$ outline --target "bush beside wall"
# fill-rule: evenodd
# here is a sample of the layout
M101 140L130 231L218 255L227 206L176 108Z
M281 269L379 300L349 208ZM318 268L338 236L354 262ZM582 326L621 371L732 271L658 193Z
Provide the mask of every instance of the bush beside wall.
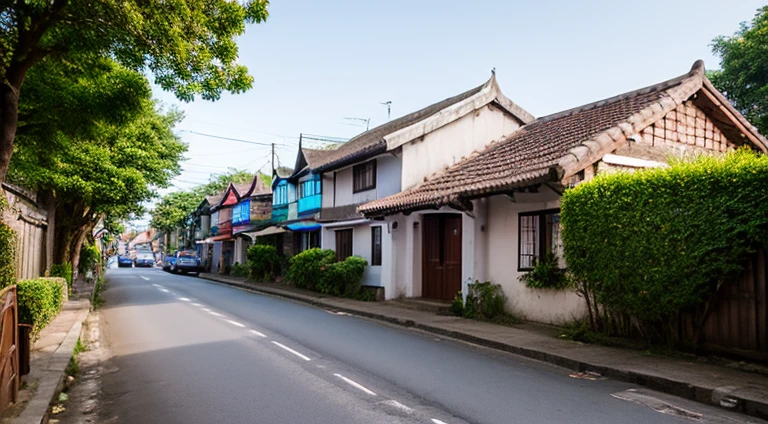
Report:
M4 223L0 222L0 289L14 284L16 276L15 263L15 258L16 240L14 231Z
M52 277L60 277L65 279L67 283L70 293L72 289L73 279L73 273L72 264L67 262L67 263L58 264L54 264L51 266L49 275Z
M705 156L691 162L674 163L669 167L629 173L621 172L600 176L566 191L563 196L561 208L565 257L579 292L587 299L593 323L600 327L601 315L623 316L645 335L658 334L684 310L702 308L722 284L744 271L750 257L768 241L768 157L741 149L719 157Z
M358 297L364 300L370 300L372 293L363 293L360 286L367 263L364 258L353 256L347 258L343 261L337 261L335 252L331 250L325 250L314 248L300 253L291 258L287 276L288 280L296 287L308 289L335 296Z
M321 283L325 267L336 261L336 253L331 250L325 250L318 248L313 248L302 252L292 257L287 274L287 278L294 286L306 289L317 290L317 285Z
M19 323L31 325L33 338L46 326L51 322L61 309L65 298L65 293L64 286L59 279L42 279L22 280L17 283L17 287Z
M269 245L257 244L249 247L247 252L248 266L250 270L250 275L253 279L270 281L281 275L281 260L278 254L275 246Z

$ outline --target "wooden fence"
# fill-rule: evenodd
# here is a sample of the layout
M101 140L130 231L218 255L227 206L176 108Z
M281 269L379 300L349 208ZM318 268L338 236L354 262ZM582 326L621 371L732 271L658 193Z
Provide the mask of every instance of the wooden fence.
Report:
M765 251L759 251L752 260L749 267L742 276L723 285L715 302L701 329L700 342L705 349L716 352L729 352L744 357L768 361L768 323L767 256ZM683 332L691 336L693 328L689 320Z
M19 363L18 340L18 320L17 297L16 286L11 286L0 291L0 414L4 413L9 406L17 401L19 386Z

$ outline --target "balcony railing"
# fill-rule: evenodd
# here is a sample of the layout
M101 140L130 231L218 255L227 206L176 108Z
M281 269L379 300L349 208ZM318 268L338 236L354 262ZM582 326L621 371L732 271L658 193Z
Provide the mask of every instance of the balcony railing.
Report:
M318 194L301 198L298 201L298 215L300 216L304 215L311 214L318 211L321 207L321 201L322 195Z

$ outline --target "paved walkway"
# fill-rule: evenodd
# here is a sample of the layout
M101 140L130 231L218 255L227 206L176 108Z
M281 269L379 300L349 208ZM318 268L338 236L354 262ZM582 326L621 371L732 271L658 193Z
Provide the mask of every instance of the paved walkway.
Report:
M456 317L436 315L432 313L398 306L396 302L367 302L331 297L283 285L248 282L241 278L227 277L210 274L200 274L203 278L255 291L291 299L338 311L414 328L446 336L544 361L578 371L592 371L608 377L641 385L663 392L763 418L768 418L768 376L728 368L698 361L645 354L632 350L579 343L560 339L527 329L525 325L510 327Z

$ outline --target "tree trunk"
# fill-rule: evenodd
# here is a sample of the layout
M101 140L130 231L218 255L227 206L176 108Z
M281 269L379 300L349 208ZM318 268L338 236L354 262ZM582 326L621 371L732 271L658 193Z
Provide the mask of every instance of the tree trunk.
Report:
M45 270L49 270L54 261L55 230L56 226L56 217L58 202L50 191L45 191L38 193L38 201L41 207L41 209L46 211L48 224L45 233L45 243L44 262Z
M0 183L5 181L10 164L18 121L18 105L20 82L17 87L7 79L4 81L0 82Z
M92 228L93 224L89 223L78 229L72 239L72 244L70 250L70 256L69 261L72 265L73 273L73 281L77 278L79 266L80 254L82 247L87 235L91 228Z

